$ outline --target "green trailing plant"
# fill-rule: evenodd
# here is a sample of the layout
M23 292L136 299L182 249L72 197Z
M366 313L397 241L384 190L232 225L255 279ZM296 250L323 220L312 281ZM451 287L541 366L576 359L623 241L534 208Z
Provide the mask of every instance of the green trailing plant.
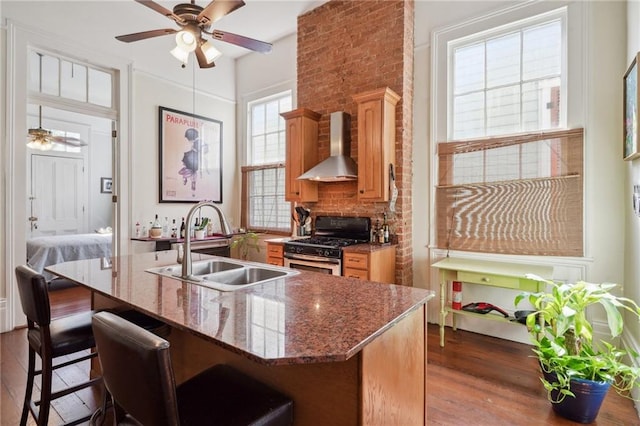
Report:
M593 305L603 306L606 316L611 339L619 336L623 330L624 321L623 312L625 311L640 321L640 308L637 303L628 298L616 296L610 292L618 285L609 283L594 284L582 281L573 284L552 282L532 275L527 276L550 285L550 292L524 292L515 297L515 305L526 299L533 305L535 312L528 316L526 323L534 345L533 350L539 361L543 372L550 373L541 379L551 402L558 403L568 396L576 397L570 389L570 381L575 378L609 383L619 394L625 394L639 384L640 369L624 362L627 357L638 357L637 353L616 348L610 343L604 341L593 344L593 328L587 317L587 308Z
M237 248L240 255L241 259L246 260L251 249L255 249L258 253L260 252L259 241L259 235L253 232L248 231L242 234L236 235L231 245L231 249Z
M203 217L201 221L196 229L199 230L205 230L209 222L209 221L208 217Z

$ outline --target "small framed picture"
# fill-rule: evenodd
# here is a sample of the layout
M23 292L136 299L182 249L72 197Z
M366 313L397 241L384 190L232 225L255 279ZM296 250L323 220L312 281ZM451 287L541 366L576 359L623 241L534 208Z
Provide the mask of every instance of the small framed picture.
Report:
M101 193L112 193L112 178L102 177L101 180Z
M625 74L623 79L624 83L623 87L624 99L623 103L624 111L623 116L624 120L623 133L624 137L623 146L623 160L631 160L640 156L640 139L638 136L638 100L639 96L638 73L638 58L640 55L639 53L634 59Z

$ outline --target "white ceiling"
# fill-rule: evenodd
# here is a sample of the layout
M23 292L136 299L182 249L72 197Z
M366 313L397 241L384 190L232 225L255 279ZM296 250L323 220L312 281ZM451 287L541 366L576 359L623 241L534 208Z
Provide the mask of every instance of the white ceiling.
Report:
M92 0L88 1L50 0L37 1L23 0L1 0L0 7L3 16L16 19L46 32L70 36L74 35L76 40L88 46L99 46L101 50L107 51L127 57L137 57L137 53L157 49L167 53L176 44L172 36L163 36L131 43L123 43L116 40L114 36L162 28L179 28L172 20L132 0ZM224 17L214 24L213 28L246 36L268 42L272 42L297 30L297 17L325 2L327 0L245 0L245 5ZM227 58L235 58L250 52L246 49L218 41L216 45ZM158 0L159 4L170 10L181 1L172 1ZM204 7L210 3L206 0L197 0L196 3ZM25 8L30 15L29 22L24 22Z

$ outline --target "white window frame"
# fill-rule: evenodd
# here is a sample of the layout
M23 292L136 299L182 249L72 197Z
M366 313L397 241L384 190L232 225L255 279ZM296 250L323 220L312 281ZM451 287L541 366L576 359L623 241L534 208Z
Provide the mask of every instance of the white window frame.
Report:
M292 109L294 102L294 91L288 87L283 87L279 90L273 89L267 93L261 93L262 96L257 95L244 102L246 122L244 128L244 167L253 167L265 169L270 168L275 169L277 174L280 170L284 178L284 169L285 157L273 163L254 164L252 160L253 156L251 139L252 135L252 110L255 105L261 103L267 103L275 99L281 98L287 95L291 97ZM275 226L259 227L254 226L250 218L249 187L249 182L245 180L249 172L243 172L242 175L243 198L241 208L242 226L252 230L287 233L291 233L291 225L285 228ZM284 196L284 186L282 192Z
M431 35L431 62L430 85L431 96L430 113L430 137L431 181L438 182L437 151L437 143L448 140L450 126L449 121L448 95L450 91L448 75L448 42L479 33L530 17L547 13L563 8L567 9L566 26L569 30L566 37L567 49L565 73L567 79L564 97L566 104L566 128L584 127L587 112L584 107L586 100L585 76L583 68L586 60L584 50L587 7L580 2L528 2L501 9L491 13L449 26L437 29ZM430 192L430 225L432 230L437 226L435 200L436 189L434 184ZM430 233L430 246L434 257L442 256L446 253L436 248L436 233ZM586 207L582 223L588 223L588 213ZM586 257L589 245L585 234L584 246ZM522 256L516 255L507 257L522 260ZM587 205L587 194L585 193L585 205ZM479 258L492 258L483 255Z
M559 20L561 23L562 32L561 36L562 42L562 58L560 74L561 83L560 86L560 116L558 128L565 128L567 121L567 36L566 32L567 28L567 8L563 7L551 11L505 24L500 26L464 36L447 42L447 140L453 140L454 122L453 82L454 78L453 53L456 48L476 42L486 41L487 39L499 37L531 27ZM483 137L483 135L475 135L473 138ZM486 93L486 86L484 90Z

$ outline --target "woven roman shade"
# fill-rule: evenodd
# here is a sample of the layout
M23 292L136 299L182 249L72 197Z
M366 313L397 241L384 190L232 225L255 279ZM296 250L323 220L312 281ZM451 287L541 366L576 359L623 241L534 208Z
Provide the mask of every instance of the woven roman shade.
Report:
M554 256L583 256L583 129L549 131L520 135L438 143L438 184L436 188L437 246L443 249L508 254Z

